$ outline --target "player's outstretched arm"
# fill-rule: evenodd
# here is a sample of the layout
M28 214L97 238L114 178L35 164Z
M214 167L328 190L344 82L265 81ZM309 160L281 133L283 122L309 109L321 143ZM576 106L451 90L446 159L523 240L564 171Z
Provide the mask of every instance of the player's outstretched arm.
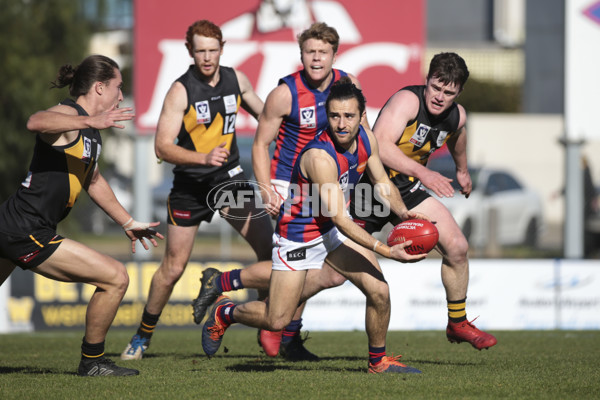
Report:
M135 221L120 203L108 183L96 168L93 174L92 179L88 188L88 193L91 199L108 215L118 224L120 224L125 230L126 235L132 240L132 252L135 252L135 242L139 239L146 250L149 248L144 239L150 240L154 247L158 246L155 237L163 239L163 235L152 229L160 224L159 222L144 223Z
M45 110L39 111L30 116L27 122L27 129L35 133L48 134L58 134L71 131L77 131L82 129L91 128L100 130L113 127L123 129L124 125L117 123L121 121L132 120L135 116L131 107L121 108L114 106L108 111L92 116L80 116L75 109L69 106L62 105L58 105Z

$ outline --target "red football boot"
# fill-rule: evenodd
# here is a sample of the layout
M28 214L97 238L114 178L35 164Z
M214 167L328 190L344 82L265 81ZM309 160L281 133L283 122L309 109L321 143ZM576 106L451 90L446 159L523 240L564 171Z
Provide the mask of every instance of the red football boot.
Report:
M269 357L275 357L278 355L282 338L283 331L278 331L274 332L263 329L261 329L259 335L259 342L261 346L265 352Z
M475 327L472 323L467 320L456 323L449 321L446 332L448 340L453 343L469 342L474 348L479 350L488 348L493 346L497 343L497 339L492 335L482 331Z

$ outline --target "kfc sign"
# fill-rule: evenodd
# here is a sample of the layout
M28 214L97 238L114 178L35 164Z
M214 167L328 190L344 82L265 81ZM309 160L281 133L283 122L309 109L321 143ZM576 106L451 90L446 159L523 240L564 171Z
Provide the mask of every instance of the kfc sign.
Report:
M360 81L367 99L367 110L371 124L387 99L398 89L408 84L421 84L424 80L421 67L424 44L424 1L417 0L409 2L348 0L343 1L307 0L231 0L225 3L191 0L135 0L134 83L137 128L140 133L153 134L158 120L164 97L173 81L183 74L192 61L184 44L186 29L196 20L209 19L221 27L226 42L220 64L241 70L248 76L259 96L264 100L269 92L277 85L279 79L301 68L299 48L295 36L314 21L321 21L335 27L341 37L335 67L354 74ZM257 122L241 111L237 121L237 132L253 134Z

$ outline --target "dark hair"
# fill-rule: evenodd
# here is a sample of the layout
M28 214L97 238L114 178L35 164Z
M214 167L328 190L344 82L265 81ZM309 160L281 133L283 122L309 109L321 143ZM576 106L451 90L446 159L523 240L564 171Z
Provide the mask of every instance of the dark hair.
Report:
M329 105L331 100L347 100L353 98L357 100L360 114L362 115L365 110L366 106L366 100L361 90L358 88L356 86L348 76L344 76L334 83L331 88L328 96L326 102L326 110L329 111Z
M194 35L204 36L210 38L214 38L218 40L221 47L223 47L225 43L223 40L222 31L217 25L210 21L206 20L199 20L190 25L186 33L186 42L185 44L191 56L194 50L193 45L193 39Z
M94 82L100 82L107 83L112 79L116 77L115 70L120 68L114 60L102 55L91 55L84 59L78 66L74 67L69 64L61 66L58 72L56 80L51 83L51 88L61 88L69 85L69 93L74 97L78 97L87 94Z
M334 54L337 53L338 48L339 44L339 36L335 28L331 27L326 24L322 22L318 22L312 24L309 28L304 31L297 36L298 43L302 51L303 43L310 39L315 39L323 41L332 45Z
M439 79L442 83L447 84L453 83L459 86L459 89L462 90L469 76L469 72L464 59L457 54L452 52L445 52L434 55L430 63L429 71L426 79L435 78Z

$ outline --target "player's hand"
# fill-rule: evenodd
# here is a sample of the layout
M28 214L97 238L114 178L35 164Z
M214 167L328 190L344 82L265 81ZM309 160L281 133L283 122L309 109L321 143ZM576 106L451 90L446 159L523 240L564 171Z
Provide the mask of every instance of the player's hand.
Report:
M435 193L439 197L454 197L454 189L451 184L453 180L444 176L438 172L427 169L427 172L421 176L419 178L424 185Z
M123 129L125 126L116 122L121 121L132 120L135 116L135 114L132 107L119 108L115 105L109 110L100 114L90 117L90 125L91 127L99 130L104 129L111 127L116 128Z
M151 228L160 225L160 222L151 222L149 223L139 222L133 219L127 223L123 227L126 235L130 238L132 246L132 253L135 253L135 244L138 239L146 251L150 248L144 239L148 239L154 247L159 246L155 238L164 239L163 235Z
M219 145L212 150L207 154L205 164L209 166L222 166L226 162L228 157L230 154L229 150L225 148L226 144L225 142Z
M279 216L280 208L282 203L282 199L278 194L273 191L271 187L263 187L261 184L261 195L265 210L272 218L276 218Z
M468 170L464 170L466 171L457 171L457 181L461 187L461 189L460 193L464 195L467 199L468 198L472 190L472 181L469 173Z
M412 244L412 240L407 240L407 241L397 244L391 247L390 258L405 263L411 263L419 261L426 258L427 254L412 255L407 253L404 249Z

